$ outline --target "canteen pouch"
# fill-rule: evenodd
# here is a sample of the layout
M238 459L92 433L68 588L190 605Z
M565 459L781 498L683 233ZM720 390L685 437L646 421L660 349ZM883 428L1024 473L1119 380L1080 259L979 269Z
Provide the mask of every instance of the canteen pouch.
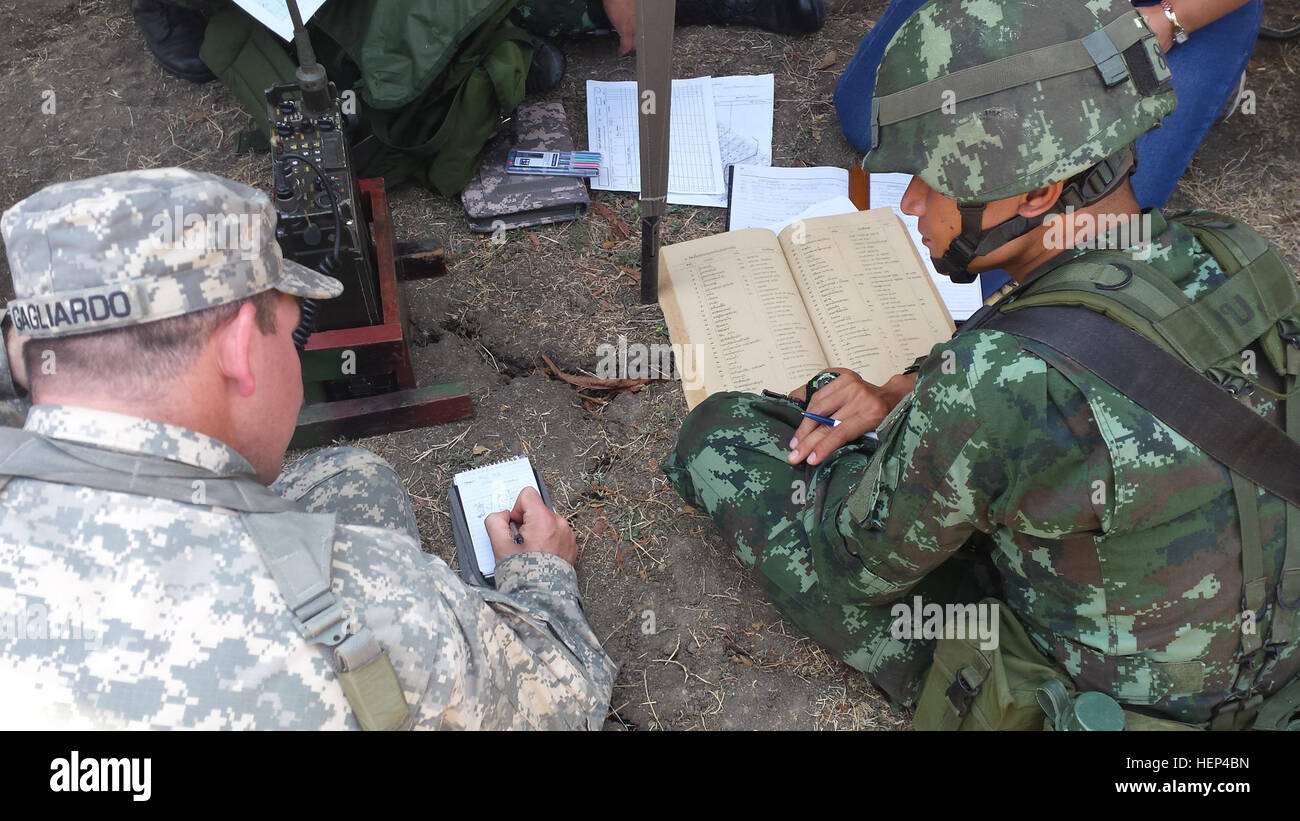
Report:
M977 636L937 640L933 663L928 673L915 711L914 728L918 730L1038 730L1043 728L1045 715L1036 698L1037 689L1048 680L1070 681L1069 677L1038 650L1010 609L996 598L985 598L977 606L1000 608L995 646L985 649L980 646L984 641Z
M1044 655L1032 641L1017 618L1005 604L994 598L985 598L979 606L999 607L997 646L985 649L980 648L982 640L977 636L960 639L939 639L915 712L913 724L915 730L1036 730L1053 729L1052 723L1040 702L1039 691L1055 692L1058 700L1076 698L1077 692L1068 674ZM1196 730L1196 726L1123 709L1125 729L1134 731L1155 730Z

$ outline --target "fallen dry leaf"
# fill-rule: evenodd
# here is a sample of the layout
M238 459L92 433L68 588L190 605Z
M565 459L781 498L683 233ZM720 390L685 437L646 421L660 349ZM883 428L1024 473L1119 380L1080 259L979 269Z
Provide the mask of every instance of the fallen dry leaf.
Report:
M489 453L490 449L477 444L472 447L472 455L477 456L483 455Z
M594 200L591 204L610 226L612 231L621 239L625 239L630 237L630 231L626 224L612 211L602 203Z
M638 391L646 385L655 382L670 381L663 378L644 378L640 379L622 378L604 378L567 374L559 370L544 352L541 357L556 377L577 388L592 390ZM599 401L594 397L583 397Z
M829 68L834 65L838 60L838 52L833 49L827 53L815 67L816 70L824 70Z

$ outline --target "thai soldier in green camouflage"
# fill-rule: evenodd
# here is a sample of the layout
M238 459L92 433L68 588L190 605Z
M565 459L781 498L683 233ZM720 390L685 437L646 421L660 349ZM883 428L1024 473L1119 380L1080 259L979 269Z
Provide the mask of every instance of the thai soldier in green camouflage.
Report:
M601 728L607 710L615 668L585 620L578 591L572 530L531 491L486 523L498 556L495 590L468 587L439 559L423 552L409 498L391 465L356 447L322 449L279 473L301 401L301 375L292 335L300 316L294 297L329 298L342 292L341 283L282 258L275 240L275 214L266 195L242 184L178 168L119 173L51 186L8 209L1 222L16 295L9 308L15 328L30 336L23 350L35 402L23 431L0 430L0 661L7 674L0 728L348 729L359 726L352 693L334 666L359 635L375 639L365 665L387 652L399 721L376 725L427 728ZM323 573L322 609L289 611L284 585L264 559L289 542L302 542ZM509 536L510 520L519 525L522 545ZM331 645L333 657L303 636Z
M917 372L872 387L847 370L814 393L808 410L843 420L835 429L803 420L794 404L743 394L714 394L688 416L665 470L682 496L710 513L743 562L757 571L785 616L904 705L914 705L934 652L934 641L897 636L892 602L972 603L991 596L1005 602L1048 662L1060 666L1078 689L1104 692L1137 711L1205 726L1228 725L1245 698L1270 695L1297 678L1300 662L1294 639L1281 628L1265 646L1246 637L1292 623L1278 591L1286 545L1286 503L1250 485L1239 496L1226 468L1090 371L1058 364L1016 335L978 328L935 346ZM878 131L864 168L916 174L901 207L915 216L936 264L955 278L1004 267L1027 294L1044 275L1080 270L1088 248L1117 248L1145 261L1188 299L1197 300L1225 281L1222 266L1182 221L1149 210L1150 245L1134 245L1128 230L1141 223L1130 186L1128 145L1174 108L1155 38L1125 1L1022 3L1017 0L937 0L922 7L897 31L883 60L872 101ZM1256 501L1263 605L1258 611L1243 604L1243 505ZM1263 364L1245 404L1277 424L1283 403L1267 395L1295 388ZM1061 232L1102 216L1117 217L1112 232L1076 231L1077 248L1061 244Z

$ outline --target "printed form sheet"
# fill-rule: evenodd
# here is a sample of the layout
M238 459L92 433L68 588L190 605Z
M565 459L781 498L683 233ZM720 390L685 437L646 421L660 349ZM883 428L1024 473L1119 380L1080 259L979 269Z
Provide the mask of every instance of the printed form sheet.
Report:
M673 194L702 194L714 197L725 196L725 191L711 76L673 81L670 119L668 202L676 203ZM588 148L602 154L601 173L590 182L593 189L640 192L640 174L637 85L635 81L608 82L589 80L587 84Z
M836 197L847 197L849 176L847 169L827 166L805 168L737 166L733 173L729 230L740 230L752 227L766 227L776 224L784 224L796 218L805 210Z
M773 114L774 106L774 75L743 75L713 78L712 86L721 160L725 178L726 169L731 166L770 166L772 161ZM725 208L728 204L727 194L715 196L707 195L675 194L670 187L668 201L672 204Z

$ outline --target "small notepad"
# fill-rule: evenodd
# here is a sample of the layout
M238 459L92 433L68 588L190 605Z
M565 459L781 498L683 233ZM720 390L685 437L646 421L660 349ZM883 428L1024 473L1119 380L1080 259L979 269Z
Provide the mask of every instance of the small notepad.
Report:
M483 519L489 514L512 509L520 492L528 486L541 492L531 463L527 456L520 455L456 474L453 483L458 493L479 569L484 577L491 578L495 570L495 558Z

